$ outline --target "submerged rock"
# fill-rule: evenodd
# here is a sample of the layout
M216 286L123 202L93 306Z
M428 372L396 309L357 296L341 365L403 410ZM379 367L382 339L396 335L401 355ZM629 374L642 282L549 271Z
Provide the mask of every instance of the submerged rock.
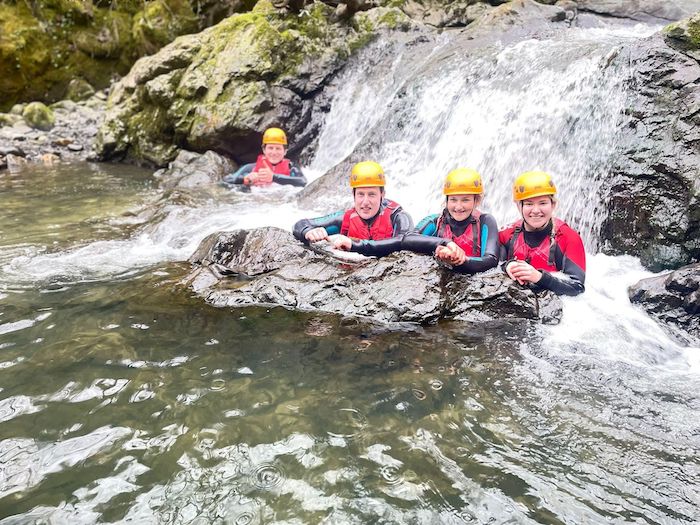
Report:
M687 343L692 342L686 335L690 334L696 344L700 339L700 263L696 263L664 275L644 279L629 288L629 295L631 302L639 304L651 315L671 328L674 333ZM679 332L679 329L687 333Z
M438 264L433 258L404 252L380 259L364 258L348 253L348 261L340 260L327 253L308 248L295 240L289 232L275 228L261 228L252 230L239 230L214 234L204 240L190 259L196 267L184 281L209 303L221 307L238 307L256 305L273 305L300 310L316 310L350 316L368 317L381 322L403 322L432 323L444 318L477 322L504 320L535 320L545 323L558 323L562 314L562 301L551 292L535 293L516 284L498 271L471 276L456 274Z

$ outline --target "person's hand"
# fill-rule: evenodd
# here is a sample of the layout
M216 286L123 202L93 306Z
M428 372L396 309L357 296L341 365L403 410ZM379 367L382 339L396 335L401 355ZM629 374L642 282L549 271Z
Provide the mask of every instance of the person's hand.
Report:
M329 237L327 232L325 228L321 227L317 227L310 230L305 234L305 238L312 243L328 239Z
M257 178L258 182L265 183L269 183L273 181L273 171L268 167L263 167L258 170L257 174Z
M467 258L466 254L463 249L453 242L449 242L446 246L438 246L435 251L435 257L444 262L454 266L458 266L464 263Z
M337 234L330 237L329 236L329 240L332 244L334 248L345 251L349 251L352 246L352 240L348 237L344 235Z
M520 284L535 283L539 282L542 277L542 273L533 267L528 262L518 260L507 264L506 271L509 276Z

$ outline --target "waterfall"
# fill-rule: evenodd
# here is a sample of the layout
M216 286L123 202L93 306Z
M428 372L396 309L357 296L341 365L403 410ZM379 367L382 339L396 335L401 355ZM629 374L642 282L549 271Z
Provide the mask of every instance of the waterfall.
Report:
M362 72L365 65L361 58L345 76L353 81L343 82L329 114L312 166L329 166L329 159L342 160L348 150L337 146L338 137L346 137L347 143L356 142L386 168L388 194L412 213L415 220L439 210L443 199L441 191L445 175L457 166L474 167L483 175L486 196L483 208L503 224L517 217L511 195L511 183L520 172L538 169L552 173L559 191L559 215L580 231L589 251L596 251L600 226L606 215L599 190L615 153L617 129L625 104L630 68L625 59L624 46L654 30L641 25L630 28L602 29L568 29L547 40L531 39L508 45L498 43L483 49L470 49L462 36L456 35L428 57L402 56L380 71ZM416 60L408 75L396 75L397 64L409 63Z

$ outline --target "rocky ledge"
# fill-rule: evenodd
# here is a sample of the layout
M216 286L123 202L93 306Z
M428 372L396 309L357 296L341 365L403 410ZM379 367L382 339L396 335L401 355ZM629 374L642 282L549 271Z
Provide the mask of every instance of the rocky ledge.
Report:
M215 233L202 242L190 260L195 266L184 282L209 303L220 307L267 306L274 305L297 310L330 312L352 317L363 317L382 322L410 322L427 324L446 319L474 322L533 320L549 324L558 324L562 314L562 300L549 292L537 294L514 283L498 271L470 276L456 274L438 264L433 258L404 252L377 260L349 254L347 260L340 260L328 252L309 248L296 241L289 232L274 227Z
M666 274L645 279L629 288L629 295L631 302L639 304L652 316L667 325L674 334L685 343L697 344L700 340L700 294L700 263L696 263Z

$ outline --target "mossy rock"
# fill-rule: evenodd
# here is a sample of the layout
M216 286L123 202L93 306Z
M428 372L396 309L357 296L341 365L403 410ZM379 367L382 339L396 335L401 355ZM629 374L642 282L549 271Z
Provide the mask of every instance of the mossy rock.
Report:
M202 4L183 0L44 0L27 2L12 2L0 1L0 94L0 111L5 111L18 101L40 100L50 102L64 98L69 81L81 76L97 89L108 87L114 75L126 75L136 59L144 54L153 52L179 35L195 31L204 23L193 10L192 5L196 5L199 13Z
M0 113L0 127L5 126L11 126L23 119L20 115L9 113Z
M47 131L53 128L55 121L55 117L53 111L41 102L32 102L25 107L22 116L28 125L36 129Z
M73 101L77 101L84 100L92 96L95 92L94 88L85 80L81 78L70 80L66 93L66 98Z
M331 75L338 70L348 56L371 40L380 23L363 13L354 24L332 22L335 9L318 1L299 14L277 9L267 0L261 0L251 12L234 15L198 34L180 37L154 55L138 61L128 76L114 86L108 102L108 113L98 136L96 147L101 157L106 159L125 155L135 160L144 160L161 166L172 159L178 148L200 151L210 149L233 156L237 160L246 161L259 150L259 131L269 125L282 125L294 136L304 132L310 118L311 100ZM400 17L396 14L385 18L385 25L393 25Z
M189 3L184 0L172 0L168 2L157 0L148 4L143 10L134 15L131 32L135 40L135 47L139 55L152 54L165 45L174 40L177 36L194 32L198 29L198 20Z
M700 12L688 18L676 23L670 24L664 28L663 32L667 43L673 47L688 51L695 51L700 50Z

